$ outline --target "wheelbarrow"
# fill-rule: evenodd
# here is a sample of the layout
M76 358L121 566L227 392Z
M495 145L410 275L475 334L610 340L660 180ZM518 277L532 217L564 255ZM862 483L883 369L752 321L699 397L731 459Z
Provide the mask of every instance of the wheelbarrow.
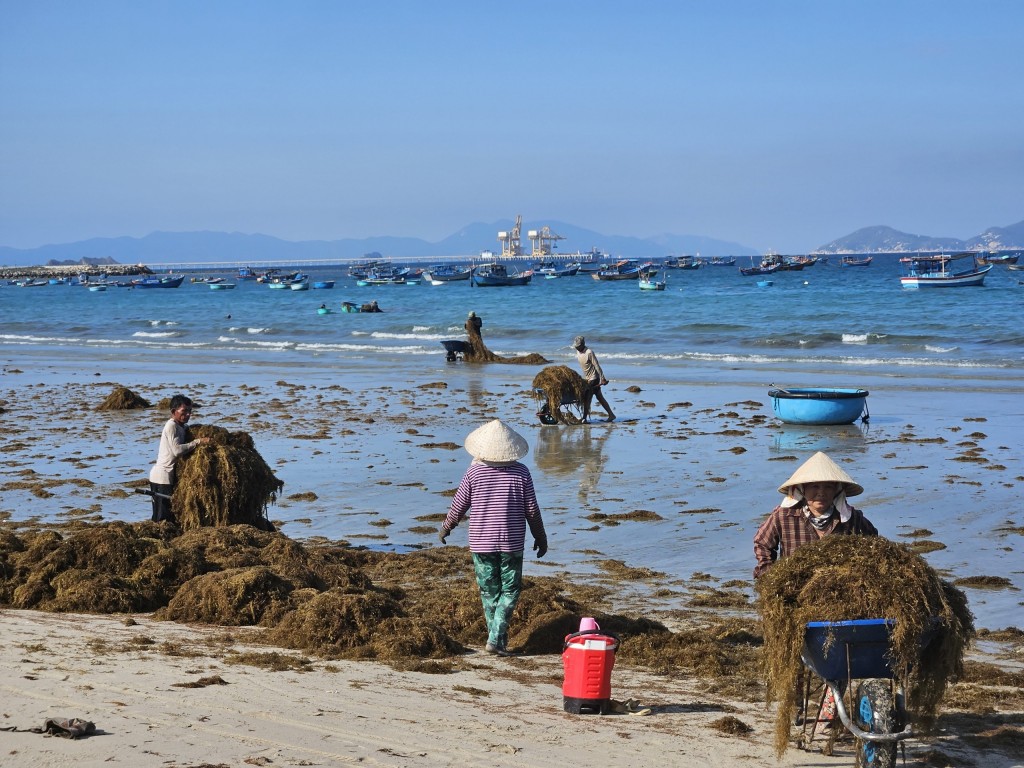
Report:
M543 425L555 425L559 423L572 424L582 423L582 414L583 404L573 397L564 395L560 398L557 413L553 413L549 404L547 392L542 388L534 388L533 393L538 402L539 408L536 414Z
M467 342L460 340L444 340L440 342L444 347L446 351L446 361L453 362L462 358L469 347Z
M842 725L856 738L857 765L873 768L889 768L896 765L897 745L914 735L905 707L905 681L896 679L890 661L890 634L895 621L887 619L865 619L833 622L809 622L806 626L801 658L806 667L823 680L827 689L818 708L819 718L830 696ZM938 620L934 619L922 638L921 651L934 638L938 628ZM809 685L805 690L803 706L808 713ZM814 737L813 726L809 738L802 742L805 748ZM843 695L850 692L850 712ZM805 733L809 721L804 719Z

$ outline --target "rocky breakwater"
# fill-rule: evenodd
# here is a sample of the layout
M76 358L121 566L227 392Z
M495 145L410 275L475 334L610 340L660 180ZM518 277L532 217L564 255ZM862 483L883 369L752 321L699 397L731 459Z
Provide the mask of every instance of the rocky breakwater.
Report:
M84 274L91 280L97 279L104 275L108 277L121 277L128 276L149 275L153 272L143 264L131 265L115 264L99 265L91 265L75 264L73 265L53 265L0 267L0 280L45 279L55 278L74 279Z

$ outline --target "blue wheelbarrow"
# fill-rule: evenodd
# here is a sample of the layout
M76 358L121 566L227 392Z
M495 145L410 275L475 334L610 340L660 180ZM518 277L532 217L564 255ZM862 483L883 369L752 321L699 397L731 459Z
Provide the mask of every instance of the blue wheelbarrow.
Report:
M819 717L830 695L840 722L856 738L857 765L873 768L890 768L896 765L897 744L914 735L905 707L905 681L897 680L890 661L890 634L895 621L884 619L866 619L834 622L810 622L806 625L802 661L814 674L823 679L827 690L818 711ZM922 638L921 651L933 639L938 628L938 620L934 620ZM807 699L810 693L806 691L803 703L804 711L809 712ZM850 712L843 696L849 691ZM810 740L815 736L812 728Z

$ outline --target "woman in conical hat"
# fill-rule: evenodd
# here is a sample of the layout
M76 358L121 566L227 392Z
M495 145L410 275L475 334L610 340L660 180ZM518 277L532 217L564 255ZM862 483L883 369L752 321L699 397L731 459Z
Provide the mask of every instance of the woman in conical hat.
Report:
M538 559L547 552L547 539L531 475L527 467L519 462L530 450L527 441L502 421L494 420L469 433L464 447L474 459L461 481L439 533L441 544L470 510L469 541L488 631L485 651L501 655L508 655L508 623L520 597L526 527L530 529Z
M787 556L801 546L827 535L845 534L878 535L878 531L859 510L849 505L847 498L861 494L864 488L824 453L818 452L797 469L778 489L785 497L759 528L754 537L754 550L756 558L754 577L761 576L778 558Z

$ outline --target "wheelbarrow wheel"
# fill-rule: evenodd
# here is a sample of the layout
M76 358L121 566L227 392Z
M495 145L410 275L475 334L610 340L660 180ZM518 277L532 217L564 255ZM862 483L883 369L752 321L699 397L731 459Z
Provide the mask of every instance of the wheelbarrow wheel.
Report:
M861 729L870 733L895 733L899 727L899 718L895 700L889 679L871 679L860 683L857 689L854 710L854 720ZM857 768L895 768L897 760L897 741L871 741L857 739Z

